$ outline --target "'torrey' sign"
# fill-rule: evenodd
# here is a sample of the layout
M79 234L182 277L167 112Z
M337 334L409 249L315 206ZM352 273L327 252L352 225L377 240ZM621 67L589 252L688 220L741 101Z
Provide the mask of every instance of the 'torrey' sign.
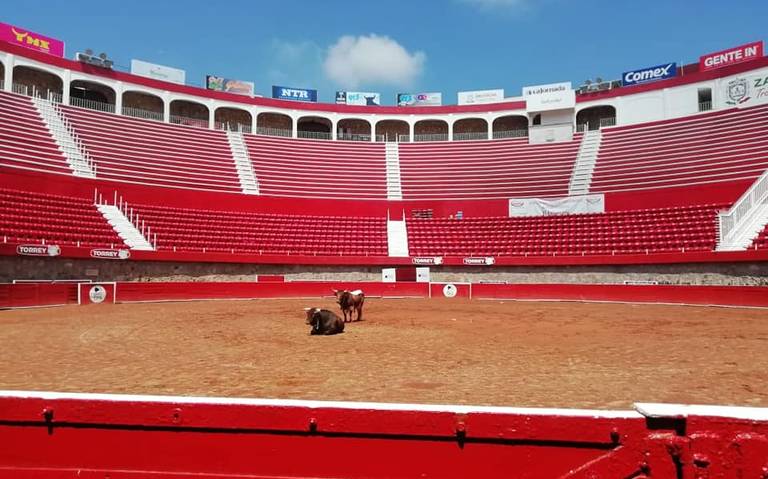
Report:
M13 44L57 56L64 57L64 42L60 40L55 39L15 26L0 22L0 40Z

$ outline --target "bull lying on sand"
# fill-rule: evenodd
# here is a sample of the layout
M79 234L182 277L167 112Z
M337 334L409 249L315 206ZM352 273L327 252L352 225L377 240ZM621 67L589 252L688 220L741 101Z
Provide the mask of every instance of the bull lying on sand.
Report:
M347 318L349 315L349 321L353 321L353 313L357 311L357 317L356 321L362 320L362 310L365 297L364 293L360 290L351 291L347 290L340 290L332 289L333 292L342 311L344 318L344 322L347 322Z
M307 317L306 322L312 326L311 335L331 335L341 333L344 331L344 321L334 313L328 310L319 308L305 308Z

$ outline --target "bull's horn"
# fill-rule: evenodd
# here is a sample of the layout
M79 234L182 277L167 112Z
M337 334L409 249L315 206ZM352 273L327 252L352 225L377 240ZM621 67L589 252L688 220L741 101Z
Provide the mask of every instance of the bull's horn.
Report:
M314 308L303 308L304 311L308 311Z

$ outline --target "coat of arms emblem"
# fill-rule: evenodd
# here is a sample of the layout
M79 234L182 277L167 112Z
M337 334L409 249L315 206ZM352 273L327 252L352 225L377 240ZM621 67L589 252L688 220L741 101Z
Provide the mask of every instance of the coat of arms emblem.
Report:
M730 105L737 105L745 102L749 100L748 91L748 81L744 78L739 78L728 82L727 88L728 100L725 102Z

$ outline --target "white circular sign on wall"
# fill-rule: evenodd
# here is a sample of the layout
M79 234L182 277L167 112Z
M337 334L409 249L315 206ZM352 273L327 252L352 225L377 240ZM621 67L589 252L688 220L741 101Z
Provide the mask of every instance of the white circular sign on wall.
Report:
M92 303L102 303L106 299L107 295L107 291L103 286L99 285L94 285L96 286L91 287L89 291L89 298Z
M455 285L449 283L444 286L443 291L444 296L450 298L455 297L457 293L457 289Z

